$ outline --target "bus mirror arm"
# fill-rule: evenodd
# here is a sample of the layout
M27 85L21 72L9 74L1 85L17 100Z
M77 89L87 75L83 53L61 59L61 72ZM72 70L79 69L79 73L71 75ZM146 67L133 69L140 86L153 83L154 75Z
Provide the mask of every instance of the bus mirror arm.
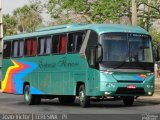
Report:
M96 48L96 60L100 62L103 60L103 50L102 45L98 44Z

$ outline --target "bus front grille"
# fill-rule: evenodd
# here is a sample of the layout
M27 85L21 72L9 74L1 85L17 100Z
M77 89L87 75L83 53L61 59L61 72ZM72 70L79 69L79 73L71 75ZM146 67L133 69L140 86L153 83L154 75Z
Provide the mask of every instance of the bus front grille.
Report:
M123 87L119 87L116 92L115 94L127 94L132 95L130 94L137 95L144 95L145 93L143 88L130 89Z
M127 81L122 80L118 80L119 83L143 83L143 81L137 81L125 80Z

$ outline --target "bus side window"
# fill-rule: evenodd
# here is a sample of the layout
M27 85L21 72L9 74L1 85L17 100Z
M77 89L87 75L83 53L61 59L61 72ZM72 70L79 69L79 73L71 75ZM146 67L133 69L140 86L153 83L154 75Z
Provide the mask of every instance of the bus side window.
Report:
M46 54L50 54L51 52L51 46L52 38L51 37L47 37L46 40L46 51L45 49L46 53Z
M34 38L31 42L31 56L35 56L37 52L37 40L35 39Z
M39 52L38 50L39 55L47 55L51 53L51 41L52 41L51 37L43 37L39 39Z
M45 46L45 39L44 38L40 38L39 41L39 50L38 54L41 55L45 54L45 50L44 52Z
M35 37L35 39L33 38L29 39L28 38L25 42L25 56L35 56L36 55L37 47L37 41Z
M53 35L53 39L52 46L53 46L52 49L52 53L57 54L55 53L59 53L59 45L60 39L59 41L60 36L59 35L55 35L54 37Z
M75 36L74 40L75 38L74 43L75 47L74 45L75 49L74 47L74 52L79 52L82 44L85 36L85 32L79 32L75 34Z
M13 50L12 56L14 57L18 57L18 41L13 41L12 52Z
M24 41L20 40L22 41L19 41L19 55L21 58L24 54Z
M69 34L68 35L68 45L67 49L68 53L72 53L74 50L74 35L75 34L71 33Z
M12 46L12 57L22 57L23 56L24 48L24 41L22 40L15 40L17 41L13 41Z
M11 54L11 41L7 42L4 42L3 49L3 57L5 58L9 58Z
M66 41L67 43L67 39L66 35L62 35L60 38L60 47L59 45L60 48L59 49L61 54L66 53L66 43L67 45Z
M82 44L85 37L85 32L77 32L73 33L70 33L68 36L68 45L67 50L68 48L68 53L75 53L79 52Z
M31 39L27 39L25 42L25 56L30 56L31 52Z

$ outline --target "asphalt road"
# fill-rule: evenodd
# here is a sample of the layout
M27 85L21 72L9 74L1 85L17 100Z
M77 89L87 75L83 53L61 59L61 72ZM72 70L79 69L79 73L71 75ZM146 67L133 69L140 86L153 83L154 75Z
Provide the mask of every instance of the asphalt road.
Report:
M42 100L42 103L39 105L35 105L29 106L24 103L24 100L22 95L16 95L0 93L0 113L15 114L19 114L23 113L28 114L41 114L55 114L62 115L64 118L77 120L85 119L90 120L99 120L103 119L108 118L116 120L116 119L121 120L129 120L132 118L135 120L142 120L142 116L147 113L148 114L153 114L158 115L158 112L160 115L160 97L155 96L151 97L145 97L139 98L135 101L133 106L129 107L124 106L122 101L112 101L96 102L92 102L90 107L88 108L81 108L77 102L75 104L68 106L70 105L60 105L57 99L49 100ZM156 120L160 119L160 116L156 119ZM41 120L43 119L43 116L39 116L42 117Z

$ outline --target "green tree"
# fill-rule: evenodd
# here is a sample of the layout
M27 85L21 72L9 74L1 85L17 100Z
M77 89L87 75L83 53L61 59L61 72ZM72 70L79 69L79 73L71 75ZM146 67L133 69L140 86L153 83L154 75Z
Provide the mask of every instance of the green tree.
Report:
M144 28L145 28L148 32L150 28L155 20L160 19L160 0L137 0L138 5L137 9L138 7L138 15L139 21L138 21L140 26Z
M49 13L54 20L62 20L66 21L66 19L64 19L64 16L69 19L69 22L71 22L75 20L71 18L77 18L75 17L70 17L73 16L79 15L82 16L78 19L84 19L89 23L102 23L110 21L110 22L115 23L120 23L121 18L125 16L128 18L129 18L130 22L128 23L131 23L131 14L132 16L131 9L131 0L49 0L47 7ZM160 13L160 0L136 0L137 4L138 18L138 25L139 25L144 28L148 31L152 24L156 19L159 19Z
M156 30L152 28L151 30L150 28L150 33L152 37L153 45L153 50L154 58L157 62L158 61L160 60L160 33Z
M7 15L3 15L3 26L4 36L16 34L17 32L16 28L17 22L15 18L15 17L12 16L8 14Z
M130 7L130 1L122 0L49 0L47 8L48 8L48 11L52 18L57 19L61 19L62 16L66 15L70 16L68 18L73 15L80 15L81 17L81 19L85 19L87 23L102 23L106 21L111 21L115 23L119 23L121 17L126 16L130 17L131 16Z
M40 14L40 8L38 3L38 5L36 4L31 4L29 5L24 5L23 7L19 8L18 7L15 11L14 9L13 15L15 18L17 22L17 31L22 33L27 32L31 32L35 30L38 26L42 25L42 18Z

